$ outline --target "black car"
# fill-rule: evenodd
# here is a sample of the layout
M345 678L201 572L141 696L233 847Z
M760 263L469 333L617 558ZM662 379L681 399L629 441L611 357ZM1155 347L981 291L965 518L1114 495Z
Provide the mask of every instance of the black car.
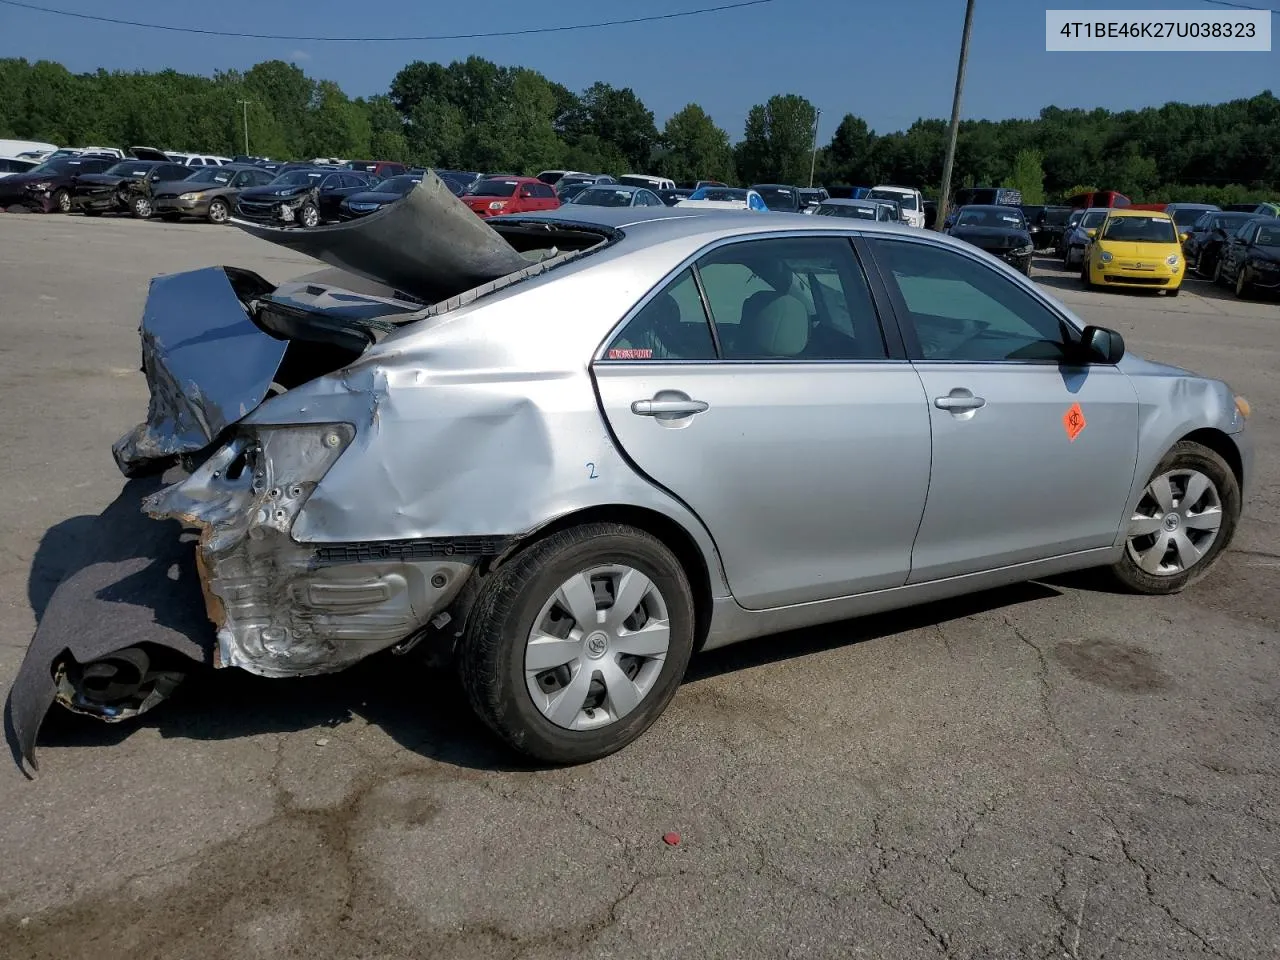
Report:
M1240 212L1251 213L1256 210L1257 203L1233 203L1224 205L1221 209L1225 212Z
M339 205L338 219L343 220L351 220L366 216L403 197L417 184L422 182L422 176L403 175L388 178L377 183L372 189L358 192L346 197ZM459 182L441 178L455 196L461 195L462 188Z
M668 189L655 191L666 206L674 206L682 200L688 198L693 194L694 190L685 188L679 188L675 189Z
M808 208L816 208L831 197L826 188L800 188L798 192L801 210Z
M1234 211L1210 211L1203 214L1189 229L1187 239L1182 245L1188 270L1194 270L1207 279L1215 277L1222 248L1232 234L1236 232L1247 222L1257 218L1254 213Z
M1237 297L1244 298L1265 292L1274 293L1280 292L1280 217L1256 217L1247 222L1234 233L1223 247L1214 280L1222 286L1233 286Z
M1024 215L1017 206L969 205L956 210L954 222L945 232L1008 263L1025 275L1029 275L1033 249L1033 242Z
M341 204L351 195L372 189L373 179L360 172L311 167L284 172L267 185L242 191L236 205L237 215L247 220L281 224L294 224L308 228L339 219Z
M793 186L777 184L757 184L749 188L758 193L770 211L779 212L799 212L802 208L799 189Z
M1029 232L1036 250L1056 249L1061 241L1067 220L1072 211L1071 207L1046 205L1021 205L1020 208L1028 224Z
M73 186L71 201L73 210L78 210L91 217L107 212L127 212L140 219L147 219L154 214L152 187L159 182L181 180L195 172L195 168L176 163L147 160L132 160L118 162L101 173L80 175Z

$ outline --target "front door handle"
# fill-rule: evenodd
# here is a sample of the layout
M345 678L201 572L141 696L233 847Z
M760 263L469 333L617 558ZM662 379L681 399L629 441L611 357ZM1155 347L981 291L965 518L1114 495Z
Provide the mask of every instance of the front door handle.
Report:
M690 399L649 399L634 401L631 405L631 410L634 414L642 416L686 416L706 411L710 407L707 402Z
M952 390L947 396L936 397L934 403L937 408L954 412L974 411L986 405L985 398L975 396L968 390L960 388Z

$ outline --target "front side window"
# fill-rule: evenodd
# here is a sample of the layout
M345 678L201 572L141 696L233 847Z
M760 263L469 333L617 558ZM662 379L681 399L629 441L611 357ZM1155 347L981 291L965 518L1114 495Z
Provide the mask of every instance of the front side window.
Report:
M918 341L921 359L947 361L1062 361L1067 355L1066 347L1072 340L1066 323L1013 280L959 252L929 244L877 239L872 241L878 261L882 263Z

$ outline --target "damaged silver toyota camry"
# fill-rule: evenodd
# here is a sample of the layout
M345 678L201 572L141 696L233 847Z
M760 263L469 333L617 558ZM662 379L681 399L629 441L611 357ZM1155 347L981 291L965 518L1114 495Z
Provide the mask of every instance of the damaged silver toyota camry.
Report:
M9 697L13 726L27 761L51 703L111 721L131 718L159 703L197 663L280 678L334 672L380 652L427 648L452 656L476 713L514 749L547 762L584 762L635 740L669 704L695 650L1081 568L1104 567L1133 591L1172 594L1204 574L1233 537L1250 468L1246 403L1222 383L1127 354L1119 333L1087 325L1021 275L975 248L926 231L828 218L594 208L480 221L431 175L404 198L361 220L304 231L244 224L244 230L324 259L334 270L280 286L228 265L153 280L141 327L143 368L152 394L146 419L113 447L130 492L104 514L102 542L131 545L111 563L89 564L57 588Z

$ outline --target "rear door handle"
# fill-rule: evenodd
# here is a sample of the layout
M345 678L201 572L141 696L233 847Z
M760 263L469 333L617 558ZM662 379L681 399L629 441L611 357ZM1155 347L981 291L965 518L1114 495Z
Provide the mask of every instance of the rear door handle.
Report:
M690 415L706 411L710 407L707 402L690 399L649 399L634 401L631 405L631 410L634 414L642 416L678 415Z
M984 407L987 401L983 398L975 396L967 390L958 389L952 391L949 395L935 398L934 405L940 409L956 412L971 411Z

